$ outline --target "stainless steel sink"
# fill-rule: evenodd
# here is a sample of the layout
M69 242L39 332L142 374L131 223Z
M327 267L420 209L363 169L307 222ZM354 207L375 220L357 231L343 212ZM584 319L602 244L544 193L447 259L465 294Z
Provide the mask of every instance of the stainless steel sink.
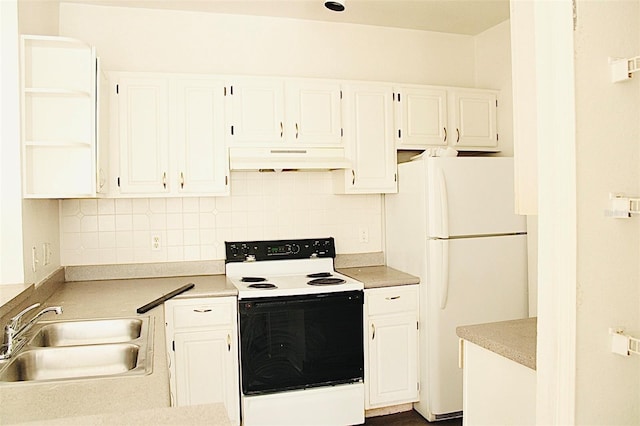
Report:
M115 319L110 319L75 321L62 321L50 323L43 323L42 327L37 331L29 343L30 346L43 347L74 346L81 345L111 343L118 343L131 341L140 337L143 326L143 320L139 318L119 318Z
M121 318L86 320L41 322L27 335L27 343L23 349L6 361L0 362L0 384L19 382L51 381L77 379L142 375L151 373L153 360L153 322L151 317L138 317L134 318Z
M108 376L123 374L134 370L138 364L139 346L128 343L121 343L117 344L94 345L27 350L16 356L0 374L0 381L6 382L51 380Z

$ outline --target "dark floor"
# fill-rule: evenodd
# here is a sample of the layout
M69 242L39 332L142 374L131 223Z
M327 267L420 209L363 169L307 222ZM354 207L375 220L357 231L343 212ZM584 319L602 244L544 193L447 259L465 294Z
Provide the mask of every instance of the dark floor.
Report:
M462 426L462 418L459 418L434 422L429 422L420 415L415 410L394 414L369 418L365 419L364 426L413 426L426 425L449 426Z

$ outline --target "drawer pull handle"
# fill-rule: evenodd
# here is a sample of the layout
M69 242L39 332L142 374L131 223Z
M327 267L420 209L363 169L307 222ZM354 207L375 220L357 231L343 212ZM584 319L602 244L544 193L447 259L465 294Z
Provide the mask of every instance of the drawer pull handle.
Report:
M194 312L201 313L205 313L210 312L213 310L209 308L205 308L203 309L194 309Z
M384 299L389 300L395 300L400 298L402 296L393 296L391 297L387 297Z

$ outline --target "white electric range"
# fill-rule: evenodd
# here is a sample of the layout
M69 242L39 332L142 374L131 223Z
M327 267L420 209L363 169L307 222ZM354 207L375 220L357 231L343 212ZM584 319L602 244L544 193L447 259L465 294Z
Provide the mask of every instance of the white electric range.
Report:
M333 238L309 239L233 242L226 242L226 274L238 290L238 303L241 379L241 406L242 424L249 425L334 425L359 424L364 422L363 283L334 271L335 245Z

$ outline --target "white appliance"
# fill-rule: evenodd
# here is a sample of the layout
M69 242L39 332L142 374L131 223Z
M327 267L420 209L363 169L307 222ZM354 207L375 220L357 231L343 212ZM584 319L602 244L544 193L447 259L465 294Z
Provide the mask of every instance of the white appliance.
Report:
M385 195L386 239L386 257L388 265L420 277L420 401L413 407L430 421L462 416L462 371L458 366L458 339L455 330L457 326L528 317L526 226L525 217L514 214L513 159L503 157L435 157L420 156L398 166L399 193Z
M243 425L335 425L360 424L364 422L363 295L364 284L334 271L335 245L333 238L226 242L226 274L238 291L238 317L240 346L241 414Z

